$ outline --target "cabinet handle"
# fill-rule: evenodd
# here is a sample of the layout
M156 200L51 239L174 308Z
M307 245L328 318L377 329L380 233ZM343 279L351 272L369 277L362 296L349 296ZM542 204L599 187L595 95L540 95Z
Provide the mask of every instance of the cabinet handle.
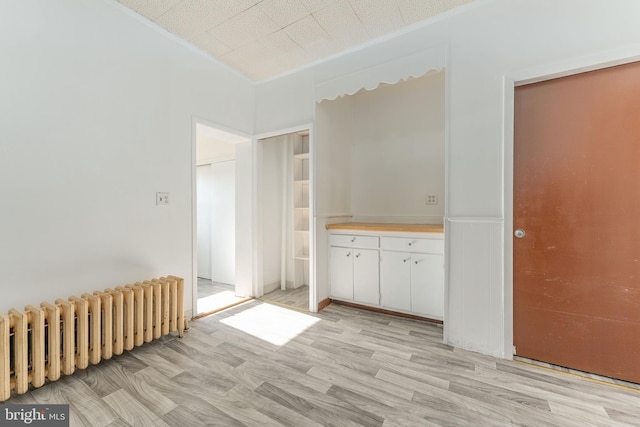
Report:
M407 263L406 262L411 260L410 256L409 258L403 259L403 263Z
M356 258L360 258L358 257L362 254L358 253L354 256L356 256Z
M351 241L352 243L356 241L356 238L354 237L352 237Z
M347 253L346 257L347 256L348 258L351 254L352 253Z

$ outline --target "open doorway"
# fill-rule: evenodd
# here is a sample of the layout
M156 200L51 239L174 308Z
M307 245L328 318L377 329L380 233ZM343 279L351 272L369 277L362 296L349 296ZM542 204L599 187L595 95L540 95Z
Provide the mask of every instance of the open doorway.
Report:
M309 138L309 130L301 130L259 140L261 212L261 272L262 300L301 310L308 311L311 306L310 294L311 266L310 246L311 162Z
M196 314L199 315L216 311L241 302L246 299L236 297L235 286L236 282L235 273L235 144L247 139L201 123L196 123L196 217L197 262L196 273L197 278L196 293Z

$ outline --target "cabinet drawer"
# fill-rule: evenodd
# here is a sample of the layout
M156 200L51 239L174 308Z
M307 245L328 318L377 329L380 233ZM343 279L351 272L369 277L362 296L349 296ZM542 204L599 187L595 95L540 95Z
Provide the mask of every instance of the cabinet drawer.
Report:
M410 252L442 254L444 253L444 241L440 239L412 238L387 237L381 237L381 249L385 250Z
M329 242L331 246L337 246L359 248L364 248L377 249L379 246L379 238L375 236L351 235L335 234L331 234L330 237Z

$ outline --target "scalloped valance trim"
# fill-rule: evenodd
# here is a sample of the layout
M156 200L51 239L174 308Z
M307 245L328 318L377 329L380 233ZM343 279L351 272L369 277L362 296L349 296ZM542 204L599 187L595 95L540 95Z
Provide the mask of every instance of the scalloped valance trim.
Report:
M346 95L352 95L363 89L368 90L374 90L382 84L393 84L413 78L421 77L427 74L444 70L446 59L446 50L441 47L425 50L370 67L355 71L317 84L315 90L315 99L317 103L327 100L333 100Z

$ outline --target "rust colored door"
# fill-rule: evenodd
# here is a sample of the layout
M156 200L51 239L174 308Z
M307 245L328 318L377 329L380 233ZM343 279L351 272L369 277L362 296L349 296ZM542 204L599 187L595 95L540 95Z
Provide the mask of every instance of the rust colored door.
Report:
M517 355L571 368L640 383L640 63L633 63L519 87L515 90L514 229L524 230L524 237L514 237L514 341Z

